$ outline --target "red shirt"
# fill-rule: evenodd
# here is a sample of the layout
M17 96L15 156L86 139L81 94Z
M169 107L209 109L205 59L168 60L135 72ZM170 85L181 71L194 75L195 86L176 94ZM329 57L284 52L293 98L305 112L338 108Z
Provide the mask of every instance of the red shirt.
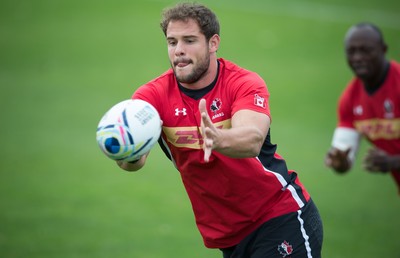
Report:
M237 244L246 236L262 224L272 218L298 210L311 198L299 181L295 172L287 170L285 162L279 155L275 153L276 145L271 144L269 133L259 157L249 158L230 158L213 150L209 163L203 161L202 138L199 132L201 119L198 107L199 101L184 94L180 89L171 69L159 77L142 86L134 93L133 98L139 98L150 102L158 111L163 122L162 141L160 145L179 171L193 208L197 226L207 247L214 248L226 248ZM231 127L231 118L238 110L249 109L270 115L268 101L269 95L264 81L255 73L246 70L224 59L218 59L219 63L218 77L213 88L202 97L206 99L208 113L214 124L218 127L227 129Z
M345 127L354 128L369 140L374 145L390 154L400 154L400 65L392 60L386 78L382 85L372 94L367 93L360 79L354 78L348 85L344 91L339 101L338 111L339 121L338 126ZM400 171L396 172L392 170L392 174L400 189Z

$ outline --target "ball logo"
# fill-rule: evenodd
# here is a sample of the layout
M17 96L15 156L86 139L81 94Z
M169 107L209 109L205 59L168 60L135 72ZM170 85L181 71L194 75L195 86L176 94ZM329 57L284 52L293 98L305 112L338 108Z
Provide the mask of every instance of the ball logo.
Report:
M150 121L155 115L155 114L151 109L150 107L146 106L144 108L139 111L135 114L135 118L137 118L140 122L143 126L144 125Z

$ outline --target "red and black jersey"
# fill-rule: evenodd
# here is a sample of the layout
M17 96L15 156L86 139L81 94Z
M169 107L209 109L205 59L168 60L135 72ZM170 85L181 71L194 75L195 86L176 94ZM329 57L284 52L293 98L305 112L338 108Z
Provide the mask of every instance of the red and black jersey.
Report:
M285 161L275 152L277 145L271 144L269 132L258 158L230 158L213 150L209 163L204 163L204 153L202 149L202 138L200 132L200 123L201 119L198 107L200 99L189 91L182 88L178 83L171 68L162 75L142 86L134 93L133 98L138 98L149 102L157 109L163 122L163 126L161 138L161 147L180 173L184 185L192 205L197 225L206 246L210 248L225 248L235 245L246 236L262 224L272 218L296 211L303 206L310 198L294 171L288 171ZM224 59L218 59L219 66L217 77L213 84L203 89L201 97L206 99L208 113L215 126L226 129L231 128L231 118L238 110L247 109L263 113L270 116L270 111L268 103L269 95L265 82L255 73L244 69Z
M392 60L389 67L386 78L380 87L375 91L371 93L367 92L361 80L355 77L348 85L344 91L339 101L338 110L339 123L338 126L343 127L354 128L369 140L374 145L392 155L396 154L400 154L400 65ZM400 171L391 173L400 188Z

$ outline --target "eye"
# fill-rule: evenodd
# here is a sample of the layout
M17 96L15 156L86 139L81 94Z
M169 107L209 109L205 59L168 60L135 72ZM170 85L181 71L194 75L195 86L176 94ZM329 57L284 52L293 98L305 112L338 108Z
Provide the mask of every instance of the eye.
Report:
M176 45L176 41L174 40L167 40L167 44L170 46L175 46Z
M361 52L365 54L369 54L373 52L374 50L374 48L373 47L365 46L364 48L363 46L360 50Z
M355 53L355 49L353 48L348 48L350 49L346 49L346 53L349 55L353 55Z
M185 39L185 42L188 44L192 44L196 42L196 39L192 37L189 37Z

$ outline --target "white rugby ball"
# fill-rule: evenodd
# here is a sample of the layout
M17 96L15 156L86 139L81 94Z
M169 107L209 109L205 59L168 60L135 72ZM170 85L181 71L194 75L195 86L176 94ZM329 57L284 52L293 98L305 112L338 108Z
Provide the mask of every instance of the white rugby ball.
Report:
M99 146L106 156L114 160L134 161L138 159L144 154L150 151L159 138L161 133L161 123L159 115L156 109L149 103L145 101L137 99L129 99L118 103L109 109L101 119L97 128L96 138Z

